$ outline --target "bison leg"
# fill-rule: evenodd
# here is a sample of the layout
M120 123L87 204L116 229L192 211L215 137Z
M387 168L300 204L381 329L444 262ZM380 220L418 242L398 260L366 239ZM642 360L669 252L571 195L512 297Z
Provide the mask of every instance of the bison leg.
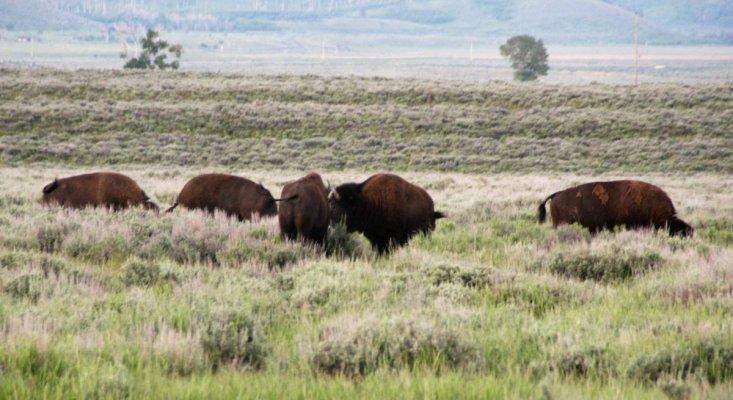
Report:
M312 241L313 241L318 244L322 244L325 242L328 229L327 230L327 226L325 229L319 229L315 230L311 236Z
M381 255L388 254L391 250L390 242L389 240L379 239L381 240L373 241L372 243L373 247L377 250L378 254Z

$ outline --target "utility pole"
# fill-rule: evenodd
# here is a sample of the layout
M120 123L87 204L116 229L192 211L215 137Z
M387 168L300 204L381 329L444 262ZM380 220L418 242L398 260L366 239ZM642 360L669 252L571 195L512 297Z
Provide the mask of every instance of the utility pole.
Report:
M634 31L634 84L637 87L639 83L638 80L638 69L639 59L638 36L638 15L635 11L634 16L634 21L633 25Z

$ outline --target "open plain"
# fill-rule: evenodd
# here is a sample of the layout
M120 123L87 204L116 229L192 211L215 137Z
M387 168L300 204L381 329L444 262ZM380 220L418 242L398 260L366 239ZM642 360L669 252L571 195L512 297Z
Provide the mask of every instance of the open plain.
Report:
M579 398L731 398L733 391L733 86L729 83L683 85L664 83L632 86L487 83L434 80L205 73L143 73L89 70L3 69L0 80L0 398ZM448 218L439 221L433 235L418 237L389 257L376 257L364 239L333 229L325 251L280 239L275 217L249 223L182 209L160 216L147 211L65 210L40 206L41 188L54 178L100 169L122 172L134 178L159 207L168 207L187 179L202 172L231 172L261 182L277 196L285 183L315 169L332 185L361 180L378 171L392 171L425 188ZM552 193L584 181L637 178L664 188L674 202L681 218L697 228L694 239L679 239L652 230L605 232L593 237L577 226L553 227L537 223L537 204Z

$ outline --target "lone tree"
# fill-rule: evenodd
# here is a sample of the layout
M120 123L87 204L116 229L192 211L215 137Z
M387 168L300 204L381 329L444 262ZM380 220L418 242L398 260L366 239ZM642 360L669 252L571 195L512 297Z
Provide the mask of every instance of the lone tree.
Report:
M179 60L183 50L180 44L172 45L165 41L159 39L159 33L152 29L148 29L146 37L141 40L143 50L139 57L133 58L126 62L124 66L125 69L159 69L163 70L169 68L176 70L179 68ZM169 63L166 63L167 54L163 53L167 49L170 54L174 54L177 59Z
M505 44L500 46L501 56L508 57L514 70L514 80L529 81L535 80L540 76L547 75L549 68L547 61L548 56L542 41L528 35L520 35L509 38Z

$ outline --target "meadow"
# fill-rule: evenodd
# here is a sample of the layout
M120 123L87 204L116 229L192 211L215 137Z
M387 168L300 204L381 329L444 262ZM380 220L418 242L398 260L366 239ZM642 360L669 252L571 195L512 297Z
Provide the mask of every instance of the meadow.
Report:
M730 398L733 394L733 342L730 311L733 304L733 147L730 85L644 85L638 88L603 85L533 85L303 76L247 76L197 73L149 74L96 71L3 70L0 76L0 358L0 398L661 398ZM158 215L136 209L115 213L99 209L76 211L40 206L40 189L53 178L100 169L130 174L160 207L169 206L184 183L199 172L233 172L262 183L277 196L285 183L315 169L331 184L362 180L378 170L394 171L426 189L447 217L431 236L418 237L389 257L376 257L363 238L335 227L327 244L332 253L280 239L276 218L246 223L187 210ZM558 229L536 223L537 204L552 192L584 181L636 177L664 188L676 204L680 217L697 228L693 239L672 238L652 230L606 232L593 237L575 225Z

